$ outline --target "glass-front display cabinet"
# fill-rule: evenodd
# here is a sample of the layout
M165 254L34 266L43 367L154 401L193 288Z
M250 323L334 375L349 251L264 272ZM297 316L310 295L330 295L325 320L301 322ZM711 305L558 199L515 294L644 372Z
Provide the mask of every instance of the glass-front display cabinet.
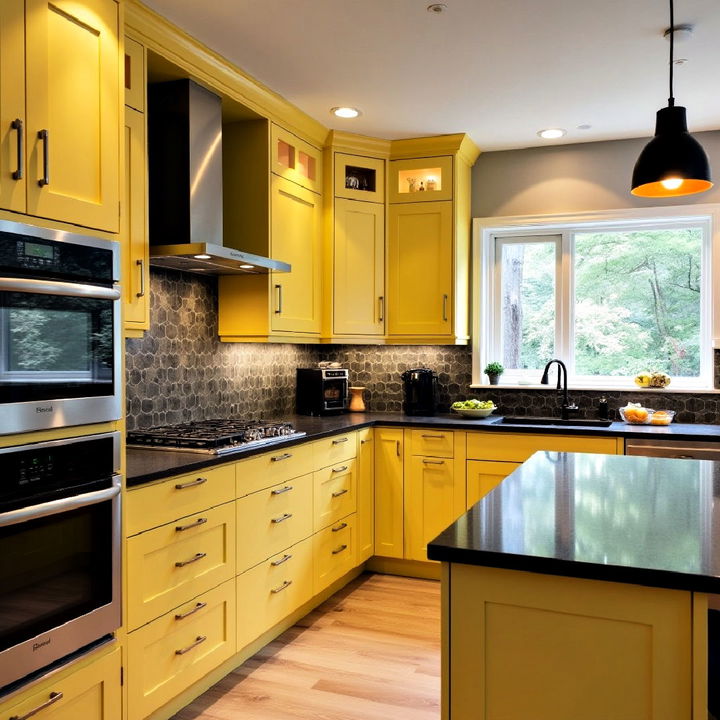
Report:
M453 160L452 156L425 157L424 158L393 160L390 164L388 196L391 203L399 203L425 201L448 200L453 200L453 177L452 168Z

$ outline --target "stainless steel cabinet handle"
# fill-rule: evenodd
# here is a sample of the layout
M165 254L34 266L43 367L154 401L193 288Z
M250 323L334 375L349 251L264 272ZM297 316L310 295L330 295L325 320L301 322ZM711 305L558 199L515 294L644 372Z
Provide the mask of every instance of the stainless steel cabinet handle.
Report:
M277 462L288 459L292 457L292 454L288 453L284 453L284 454L276 456L272 456L271 458L271 462Z
M207 640L207 636L198 636L194 642L190 645L184 648L176 650L175 653L177 655L182 655L186 653L195 648Z
M333 440L332 439L332 444L335 445L341 444L349 441L349 438L345 437L342 438Z
M193 563L207 556L207 553L201 552L196 554L193 558L185 561L180 561L175 563L175 567L180 568L184 567Z
M371 443L372 441L372 439L363 439L359 442L362 444Z
M678 455L673 455L674 458L679 459L693 459L693 457L692 455L680 454L676 454Z
M349 489L345 488L343 489L332 493L332 498L335 498L340 497L349 492L348 491L348 490Z
M282 286L276 283L275 288L277 292L277 298L276 305L275 314L282 314Z
M348 548L348 544L343 544L331 552L334 555L338 554L342 552Z
M175 527L176 532L182 532L202 525L207 523L209 519L201 517L191 523L184 525Z
M176 620L182 620L194 614L207 606L207 602L198 602L195 607L188 611L184 613L174 615Z
M436 460L424 459L421 461L425 464L443 465L446 462L443 460Z
M385 297L381 296L378 298L379 306L378 317L378 321L380 322L384 321L384 298Z
M442 316L442 318L443 322L447 322L448 319L447 314L447 309L448 295L444 293L443 297Z
M198 486L207 482L207 478L203 477L199 477L192 481L185 483L175 485L175 489L180 490Z
M278 524L285 521L285 520L290 519L293 515L290 513L284 513L283 515L276 518L272 518L270 523L277 524Z
M335 473L339 473L344 472L348 470L348 467L349 466L345 465L337 468L332 468L331 472Z
M48 281L30 278L0 277L0 290L12 292L23 292L27 293L55 295L70 297L79 297L91 299L116 300L121 297L121 291L115 288L105 288L96 286L56 281Z
M349 525L345 522L344 522L339 525L335 527L332 527L331 530L333 532L338 532L346 528Z
M136 293L136 297L140 298L145 296L146 292L145 282L144 259L139 259L135 261L139 268L140 278L140 291Z
M271 593L276 594L284 590L291 585L292 585L292 581L290 580L285 580L282 585L276 588L271 589Z
M271 562L271 566L276 567L290 560L293 556L290 554L284 554L283 557L278 560L274 561Z
M424 438L431 439L442 439L446 436L443 434L422 434L423 439Z
M21 716L14 715L8 719L10 720L27 720L48 707L54 704L63 698L63 692L50 692L48 700L32 710Z
M38 132L38 139L43 142L43 177L38 180L38 184L41 188L50 184L49 165L49 132L46 128Z
M11 122L11 129L16 130L17 132L17 170L12 173L13 180L19 180L23 178L24 154L24 127L22 119L18 118Z
M287 485L282 488L273 489L271 492L272 495L280 495L292 490L293 490L293 486L292 486Z

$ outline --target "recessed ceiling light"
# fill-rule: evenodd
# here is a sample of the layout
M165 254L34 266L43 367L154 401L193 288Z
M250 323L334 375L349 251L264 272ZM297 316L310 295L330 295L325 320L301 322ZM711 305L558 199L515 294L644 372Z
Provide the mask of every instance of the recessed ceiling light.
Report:
M443 3L433 3L427 7L427 11L434 14L438 14L443 12L447 10L447 5Z
M211 256L207 254L200 254L192 256L196 259L203 259L203 260L207 259L211 259Z
M544 139L556 139L564 136L567 131L563 129L559 128L549 128L537 132L538 136Z
M353 107L335 107L331 109L331 113L338 117L345 118L353 118L358 117L361 113L359 110Z

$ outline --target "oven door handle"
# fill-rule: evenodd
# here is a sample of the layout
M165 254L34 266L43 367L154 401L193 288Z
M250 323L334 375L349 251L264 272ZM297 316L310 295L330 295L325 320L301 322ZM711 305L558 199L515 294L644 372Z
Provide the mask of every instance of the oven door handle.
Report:
M8 526L31 520L49 516L92 505L112 499L120 494L121 476L115 474L112 487L101 490L61 499L23 508L0 514L0 527Z
M37 294L44 294L106 300L117 300L122 296L119 289L70 282L50 281L28 278L0 277L0 291L13 292L21 292Z

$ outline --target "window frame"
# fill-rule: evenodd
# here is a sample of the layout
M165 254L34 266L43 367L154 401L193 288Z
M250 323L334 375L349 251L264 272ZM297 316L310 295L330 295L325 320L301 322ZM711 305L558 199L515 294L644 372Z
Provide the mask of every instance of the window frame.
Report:
M472 387L488 387L481 370L487 363L497 359L499 331L492 309L498 299L500 269L496 259L497 248L504 244L503 238L527 239L560 236L560 258L556 260L556 356L564 360L573 360L574 349L573 276L574 254L574 235L578 233L606 231L630 231L649 227L702 226L706 233L702 251L702 293L711 300L701 307L701 380L676 378L666 392L713 391L713 348L720 348L720 250L720 204L698 204L690 206L674 206L539 216L521 216L473 219L472 278ZM570 381L576 389L611 390L638 390L630 378L594 378L587 376L571 376ZM504 386L545 388L534 375L528 377L521 371L507 371L501 380Z

